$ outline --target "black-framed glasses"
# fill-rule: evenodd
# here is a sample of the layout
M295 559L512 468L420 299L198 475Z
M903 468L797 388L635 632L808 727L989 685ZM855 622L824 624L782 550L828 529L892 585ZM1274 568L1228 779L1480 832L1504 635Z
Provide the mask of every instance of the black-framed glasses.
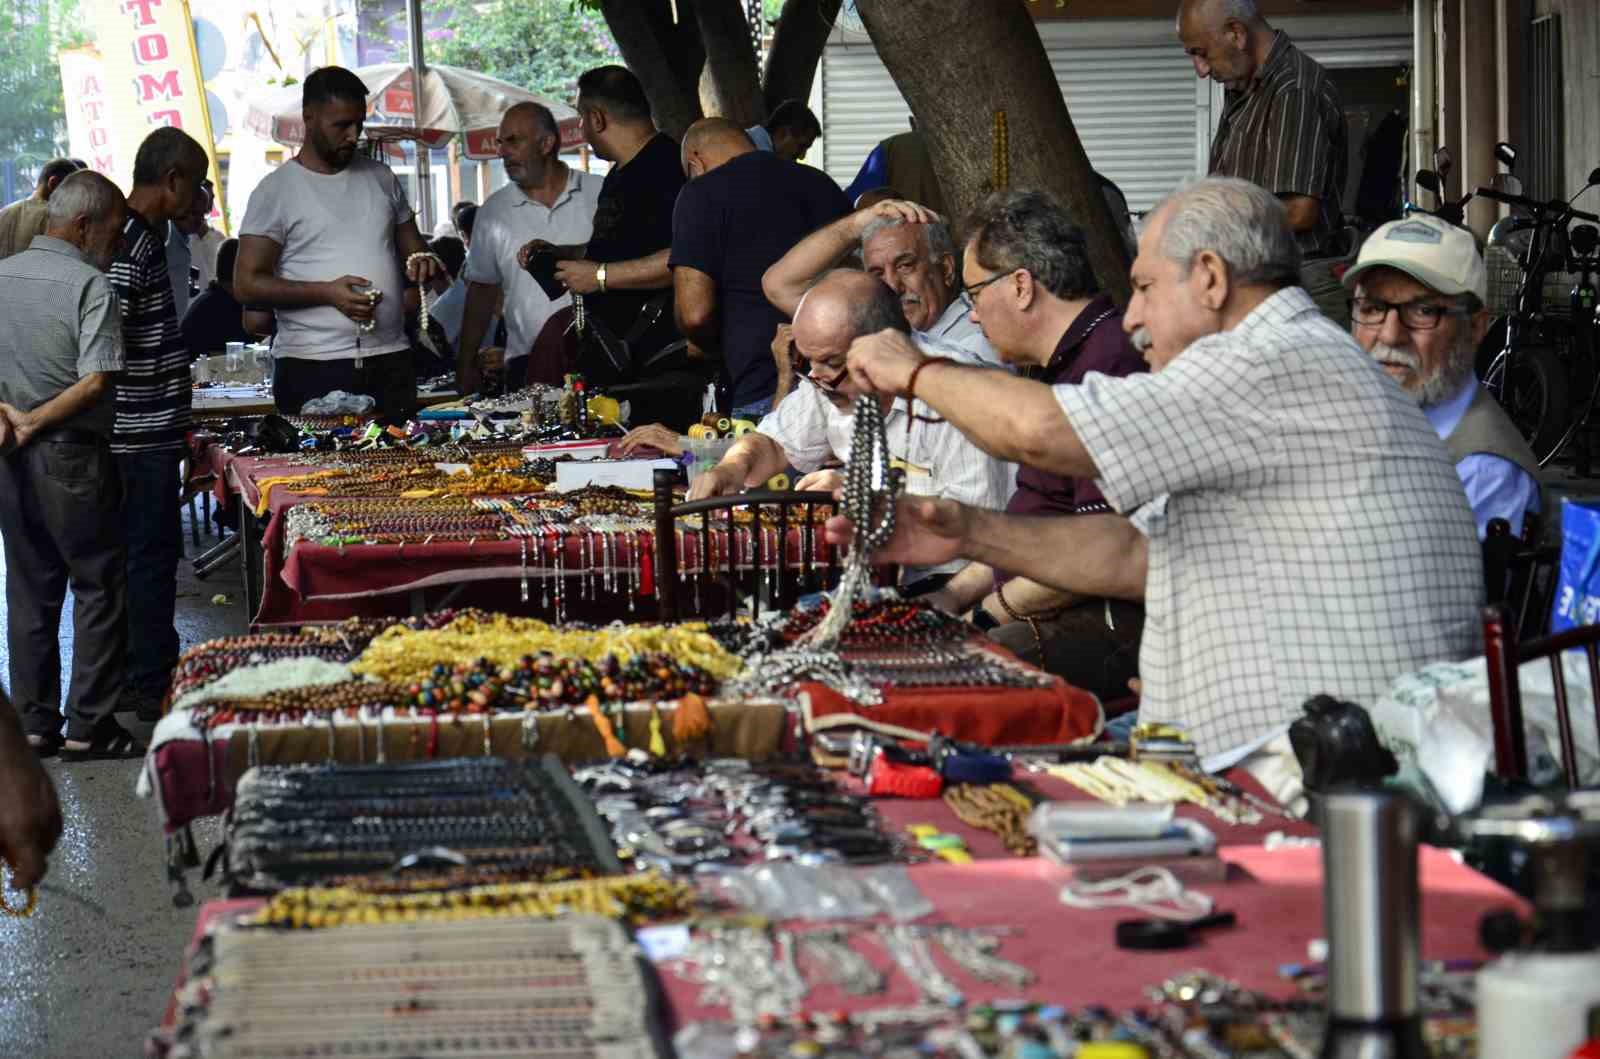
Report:
M1011 275L1016 270L1011 270L998 273L986 279L962 288L963 293L970 299L974 299L983 289Z
M1391 310L1397 312L1403 326L1412 331L1436 329L1446 316L1467 316L1469 311L1458 306L1443 305L1424 299L1418 299L1403 303L1393 303L1369 297L1358 297L1349 300L1348 305L1354 322L1367 326L1382 326Z

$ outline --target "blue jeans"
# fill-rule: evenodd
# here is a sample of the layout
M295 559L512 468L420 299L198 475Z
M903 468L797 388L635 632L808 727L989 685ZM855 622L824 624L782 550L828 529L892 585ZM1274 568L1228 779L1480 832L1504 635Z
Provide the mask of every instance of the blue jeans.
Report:
M770 397L760 401L734 407L732 411L732 418L738 418L747 419L753 422L757 422L771 411L773 406L773 401Z
M180 509L179 452L121 453L116 455L125 493L124 510L127 550L127 684L134 689L154 693L164 691L179 657L179 640L175 625L177 565L182 551Z

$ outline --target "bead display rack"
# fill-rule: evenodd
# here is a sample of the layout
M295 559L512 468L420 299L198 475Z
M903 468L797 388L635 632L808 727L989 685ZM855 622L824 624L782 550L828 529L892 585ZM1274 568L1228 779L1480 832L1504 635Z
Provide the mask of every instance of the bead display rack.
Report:
M293 885L338 882L390 871L410 857L421 862L408 879L443 878L460 885L465 878L550 880L618 874L622 868L589 799L578 790L559 761L549 755L536 759L471 758L389 765L260 767L242 776L227 829L227 868L235 893L272 891ZM417 859L418 851L434 851Z

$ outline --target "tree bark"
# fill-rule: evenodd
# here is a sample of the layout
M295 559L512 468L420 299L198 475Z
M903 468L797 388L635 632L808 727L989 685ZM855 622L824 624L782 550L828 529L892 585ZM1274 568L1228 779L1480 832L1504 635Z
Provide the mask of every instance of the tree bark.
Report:
M787 99L805 100L809 98L820 57L841 6L841 0L786 0L775 26L772 44L767 56L762 78L762 88L768 114Z
M601 0L601 11L629 69L638 76L651 103L657 127L678 140L691 123L703 115L697 86L707 58L696 20L696 0L678 0L679 22L673 25L667 4L645 3L640 0Z
M994 112L1005 111L1009 138L1009 187L1016 189L1038 189L1052 194L1087 232L1090 261L1103 288L1124 304L1129 294L1127 251L1099 187L1033 21L1022 3L951 4L946 0L856 0L858 10L874 44L922 129L948 206L957 224L993 186Z
M766 118L757 60L743 4L736 0L696 0L695 9L706 60L701 83L701 102L706 114L724 117L746 127L760 123Z

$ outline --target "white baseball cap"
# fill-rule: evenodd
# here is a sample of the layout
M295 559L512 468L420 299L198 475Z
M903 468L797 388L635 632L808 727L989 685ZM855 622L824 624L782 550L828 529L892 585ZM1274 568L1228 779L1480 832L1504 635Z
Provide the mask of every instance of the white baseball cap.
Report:
M1481 301L1487 301L1487 280L1485 264L1469 231L1429 215L1419 214L1386 223L1375 230L1363 244L1355 264L1346 271L1341 282L1353 291L1359 278L1366 271L1375 267L1389 267L1405 273L1431 289L1445 295L1474 294Z

